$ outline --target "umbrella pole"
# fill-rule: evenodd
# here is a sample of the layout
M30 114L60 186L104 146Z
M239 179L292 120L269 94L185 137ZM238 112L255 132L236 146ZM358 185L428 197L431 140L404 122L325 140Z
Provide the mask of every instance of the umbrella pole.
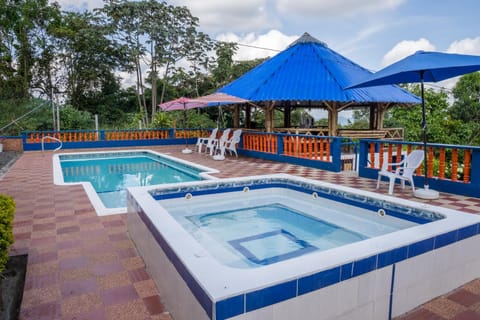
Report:
M427 139L427 126L425 105L424 90L424 70L420 71L421 85L421 91L422 123L423 139L424 161L424 189L415 189L414 196L419 198L426 199L439 199L439 194L437 191L429 189L428 174L428 162Z
M187 120L186 105L184 105L183 116L183 125L184 129L183 130L185 143L185 147L182 151L182 153L187 154L192 153L192 150L188 148L187 137L186 130L187 124Z

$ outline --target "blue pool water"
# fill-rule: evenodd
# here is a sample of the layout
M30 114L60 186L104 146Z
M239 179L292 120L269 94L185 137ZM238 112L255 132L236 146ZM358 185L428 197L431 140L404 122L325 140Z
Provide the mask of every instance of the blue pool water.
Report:
M126 206L126 187L144 186L171 183L194 181L203 180L199 174L201 170L178 163L169 159L144 152L136 153L114 153L79 155L69 155L61 156L60 160L64 181L65 183L90 182L106 208L118 208Z
M200 215L193 215L186 218L197 227L190 230L196 239L206 234L231 253L238 256L242 260L246 259L251 263L258 265L266 265L318 250L325 250L369 238L361 234L322 220L308 216L287 206L278 203Z

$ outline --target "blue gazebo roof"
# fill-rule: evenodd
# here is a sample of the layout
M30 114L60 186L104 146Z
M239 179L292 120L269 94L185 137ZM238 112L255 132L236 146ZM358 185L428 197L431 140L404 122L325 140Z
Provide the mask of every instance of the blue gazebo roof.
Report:
M361 104L374 103L421 103L418 97L395 85L390 85L346 90L344 88L363 79L373 72L369 71L327 47L324 43L306 33L283 51L259 65L242 76L218 90L218 91L256 102L267 101L275 101L279 103L290 101L307 102L311 105L320 105L324 102L332 102Z

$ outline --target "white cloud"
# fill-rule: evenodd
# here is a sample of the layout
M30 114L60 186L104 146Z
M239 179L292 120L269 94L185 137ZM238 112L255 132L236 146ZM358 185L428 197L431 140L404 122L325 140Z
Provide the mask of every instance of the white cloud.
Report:
M460 40L455 41L448 47L447 52L452 53L468 54L475 55L480 55L480 37L476 37L478 38L468 38Z
M383 57L382 62L382 66L386 66L391 64L403 58L420 50L429 51L434 51L435 47L430 41L424 38L420 38L422 39L411 41L413 40L405 40L398 43Z
M269 17L266 7L266 0L243 0L234 2L222 0L172 0L171 3L175 5L179 5L188 7L192 14L200 19L200 26L207 31L216 32L225 32L226 30L234 32L243 32L267 28L272 28L278 26L277 20Z
M285 14L292 14L292 13L303 16L356 16L361 13L368 13L394 9L400 5L406 0L364 0L360 1L356 0L298 0L294 1L288 0L278 0L277 5L278 11Z
M284 50L286 47L299 38L299 35L289 36L284 34L277 30L271 30L261 36L254 33L249 33L243 36L239 36L233 33L227 33L217 36L217 40L222 41L239 43L253 47L239 46L239 49L234 57L235 60L250 60L258 58L270 57L276 55L278 51L260 49L257 47L272 49L280 51Z

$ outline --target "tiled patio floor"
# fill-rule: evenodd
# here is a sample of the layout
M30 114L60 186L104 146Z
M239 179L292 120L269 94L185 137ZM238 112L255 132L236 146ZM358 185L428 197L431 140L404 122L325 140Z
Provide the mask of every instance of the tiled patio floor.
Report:
M161 303L161 294L157 290L127 233L126 215L98 217L81 186L57 186L53 184L51 153L29 152L22 155L0 182L0 192L13 196L17 204L14 226L15 241L10 254L28 254L28 266L20 319L116 319L172 319ZM375 181L303 167L248 158L230 159L223 161L214 161L206 155L190 154L185 155L180 152L182 147L154 147L149 149L166 153L220 170L218 177L227 177L274 173L288 173L331 182L364 190L375 191ZM429 302L399 319L480 319L480 278L449 294ZM480 215L480 199L441 193L441 199L429 203ZM415 200L408 188L403 191L396 187L396 196ZM380 190L383 194L387 187Z

